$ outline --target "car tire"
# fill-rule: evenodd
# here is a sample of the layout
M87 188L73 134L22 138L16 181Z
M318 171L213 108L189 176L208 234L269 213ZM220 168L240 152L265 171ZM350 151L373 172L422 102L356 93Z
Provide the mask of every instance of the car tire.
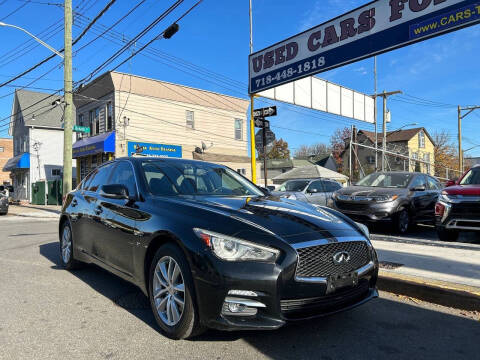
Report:
M159 248L154 257L150 266L149 277L149 298L153 314L162 334L172 339L184 339L191 338L198 335L204 331L204 327L200 324L197 307L195 301L193 281L189 264L179 247L171 243L167 243Z
M68 270L72 270L77 269L81 267L82 263L74 258L73 247L73 236L71 226L69 221L65 221L62 226L60 234L60 256L61 262L64 268Z
M436 228L438 239L442 241L449 242L447 241L453 242L457 241L459 236L459 231L457 230L450 230L446 229L443 227L438 227Z
M406 234L409 230L411 226L411 221L410 216L407 210L405 209L401 209L395 216L394 222L395 230L400 234Z

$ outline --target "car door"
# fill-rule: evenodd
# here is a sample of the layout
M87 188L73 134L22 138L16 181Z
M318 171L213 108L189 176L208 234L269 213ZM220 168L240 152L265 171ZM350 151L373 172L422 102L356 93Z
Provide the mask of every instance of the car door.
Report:
M332 197L334 192L340 189L341 187L342 186L338 183L333 181L324 180L325 187L326 193L326 204L327 206L329 201Z
M430 195L428 191L426 179L425 175L416 175L412 181L409 186L411 193L412 201L414 209L414 216L416 220L423 220L427 217ZM424 190L417 190L420 188L424 188ZM412 189L418 189L415 191Z
M322 180L315 180L310 183L307 187L305 191L305 196L308 202L313 204L320 205L326 205L327 201L327 195L325 187L325 185Z
M114 199L108 198L99 194L98 205L102 211L104 240L102 240L101 257L107 264L126 275L132 276L133 272L133 250L138 240L136 234L135 226L140 214L136 203L138 199L138 193L135 175L133 165L127 160L116 162L108 183L111 184L121 184L127 187L130 199Z
M91 178L85 187L82 194L84 202L84 219L81 229L82 237L85 251L93 257L99 260L103 260L102 254L102 250L105 245L105 238L110 235L105 226L105 223L111 216L107 209L102 208L99 198L99 188L108 181L113 167L113 163L107 163L97 168L92 174Z

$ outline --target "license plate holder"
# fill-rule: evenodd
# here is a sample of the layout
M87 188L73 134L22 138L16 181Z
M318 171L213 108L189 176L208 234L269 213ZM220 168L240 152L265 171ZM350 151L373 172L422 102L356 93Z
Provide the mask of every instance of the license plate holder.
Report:
M327 294L332 293L342 288L349 287L355 287L358 283L358 276L356 272L347 273L329 276L327 282Z

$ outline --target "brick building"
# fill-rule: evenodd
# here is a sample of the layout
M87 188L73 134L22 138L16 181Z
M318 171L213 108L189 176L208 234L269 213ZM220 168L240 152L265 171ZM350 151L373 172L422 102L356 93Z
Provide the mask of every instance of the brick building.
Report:
M6 171L1 171L7 162L13 155L13 138L0 138L0 185L11 184L10 172Z

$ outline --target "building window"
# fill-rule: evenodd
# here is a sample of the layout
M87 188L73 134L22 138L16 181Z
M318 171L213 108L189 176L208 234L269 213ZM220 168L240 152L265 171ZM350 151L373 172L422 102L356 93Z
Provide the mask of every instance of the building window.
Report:
M59 169L51 169L51 175L54 176L60 176L61 174L61 170Z
M243 121L240 119L235 119L235 139L238 140L242 140L243 138L242 133Z
M94 114L93 110L90 110L89 113L89 122L90 132L90 136L93 136L94 134L94 118Z
M80 126L84 126L84 116L83 114L79 114L78 117L78 125Z
M4 152L4 147L1 147L0 145L0 152Z
M98 135L100 131L99 126L100 128L100 110L101 109L97 108L95 110L95 134Z
M194 112L192 111L186 110L186 126L189 128L193 129L195 128L194 119Z
M419 148L425 148L425 135L423 131L422 130L419 134Z
M375 162L375 157L373 156L367 156L367 163L370 164L374 164Z
M113 114L112 103L110 102L108 102L106 108L106 131L111 131L113 128L113 123L112 118L113 120Z
M246 175L246 169L244 168L240 168L242 169L237 169L237 172L242 175Z

